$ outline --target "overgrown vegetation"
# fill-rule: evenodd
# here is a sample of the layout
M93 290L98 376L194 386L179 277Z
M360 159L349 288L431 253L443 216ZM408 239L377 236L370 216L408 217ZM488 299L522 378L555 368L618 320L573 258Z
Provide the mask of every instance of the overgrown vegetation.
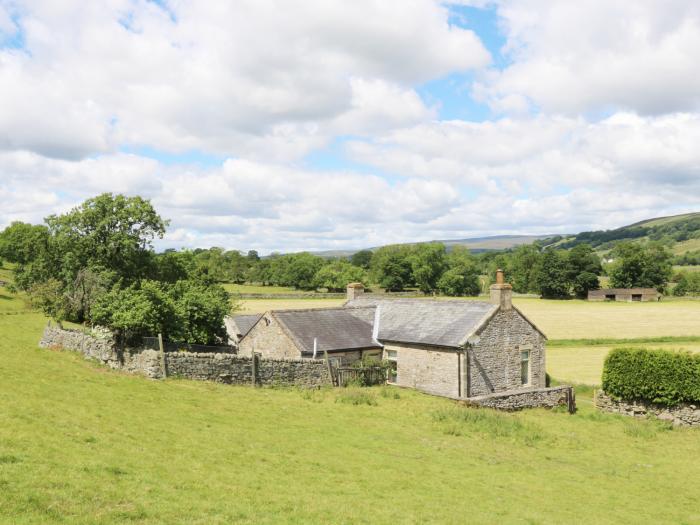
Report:
M639 399L670 406L683 402L700 402L700 354L653 349L620 348L611 351L605 360L602 378L603 389L612 396L629 400Z
M65 214L46 217L45 225L30 225L15 221L0 234L0 256L15 264L13 286L28 293L32 304L60 323L65 320L108 326L129 341L144 335L154 335L160 331L166 338L191 343L216 343L224 340L223 318L230 310L228 295L207 273L206 269L195 265L189 253L167 253L157 256L152 247L152 241L163 236L168 223L157 214L150 202L141 198L105 193L87 201Z

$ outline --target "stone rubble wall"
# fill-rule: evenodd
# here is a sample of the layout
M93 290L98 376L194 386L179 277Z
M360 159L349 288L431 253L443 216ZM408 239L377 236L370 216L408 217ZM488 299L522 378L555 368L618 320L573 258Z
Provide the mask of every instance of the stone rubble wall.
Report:
M163 378L163 361L159 352L151 349L119 349L111 337L106 334L99 333L95 335L75 330L67 330L49 326L45 330L39 346L45 348L61 348L80 352L88 359L96 360L112 368L143 375L155 379ZM253 361L251 357L245 357L227 353L204 353L168 352L164 355L166 376L189 379L214 381L230 384L241 384L252 385ZM332 380L326 363L322 360L298 359L289 360L277 359L263 359L256 357L256 384L264 386L292 386L313 387L332 385Z
M569 392L573 393L573 389L567 386L552 387L504 392L481 396L467 398L466 401L472 405L510 411L520 410L526 408L535 408L539 407L548 408L553 408L561 405L566 406L569 404ZM573 399L571 405L575 410L575 399Z
M596 390L594 397L594 405L601 411L626 415L636 417L645 417L652 415L661 420L669 421L676 426L700 426L700 403L696 404L689 404L685 403L672 407L667 407L640 400L617 400L612 398L601 390Z

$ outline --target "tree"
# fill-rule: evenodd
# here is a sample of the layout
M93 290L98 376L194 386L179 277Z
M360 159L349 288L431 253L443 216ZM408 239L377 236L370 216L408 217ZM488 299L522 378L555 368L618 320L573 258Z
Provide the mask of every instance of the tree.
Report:
M535 281L540 294L544 298L565 298L569 296L569 291L571 286L567 262L567 257L566 253L558 250L547 250L542 255L535 270Z
M448 268L442 275L438 281L437 286L438 290L442 293L449 296L462 296L466 295L475 296L479 294L481 290L479 275L480 273L475 260L466 248L457 245L447 257L446 260Z
M12 223L0 233L0 257L10 262L22 265L28 264L34 261L41 256L48 250L49 234L47 227L42 225L33 225L17 221Z
M355 282L360 282L366 285L368 281L366 272L361 268L350 263L344 260L335 260L319 269L314 278L314 285L318 288L326 288L331 292L335 292L344 291L348 283Z
M370 268L373 255L373 252L370 250L362 250L355 253L350 257L350 261L353 265L367 270Z
M226 341L226 331L223 318L231 311L228 294L220 285L207 286L195 281L180 281L171 288L170 292L174 305L176 324L175 329L171 335L171 339L182 341L193 344L219 344Z
M374 280L383 288L388 291L401 291L412 283L412 267L410 259L411 252L408 247L399 245L381 247L374 253L371 263L371 271Z
M69 311L69 307L67 299L63 291L63 287L60 281L51 278L43 282L34 283L28 291L29 299L32 306L36 308L40 308L45 315L53 319L60 324L68 317Z
M612 286L620 288L645 287L652 287L662 292L672 273L672 267L671 262L672 256L668 250L660 244L652 243L644 245L638 243L627 242L616 245L611 254L614 259L608 272Z
M602 267L600 259L589 244L583 243L575 246L569 251L568 256L569 279L573 286L574 294L579 298L586 298L589 290L595 290L600 288L598 277L602 272Z
M117 276L129 282L142 278L148 274L152 252L152 240L163 237L167 223L156 212L149 201L138 197L129 197L105 193L86 201L66 214L49 216L45 219L51 238L51 249L61 268L61 280L65 283L73 281L80 269L95 266L115 272Z
M285 274L285 280L287 285L304 290L310 290L314 288L314 278L316 274L324 264L324 260L320 257L316 256L306 252L295 254L284 256L289 259Z
M415 246L410 257L413 279L421 291L426 294L434 292L437 288L438 281L447 267L445 262L446 250L444 244L440 243L422 243Z
M541 257L540 253L536 246L532 245L523 245L518 247L510 254L509 261L505 263L502 268L505 272L509 282L511 283L515 292L522 293L537 292L537 286L535 280L536 275L534 271Z

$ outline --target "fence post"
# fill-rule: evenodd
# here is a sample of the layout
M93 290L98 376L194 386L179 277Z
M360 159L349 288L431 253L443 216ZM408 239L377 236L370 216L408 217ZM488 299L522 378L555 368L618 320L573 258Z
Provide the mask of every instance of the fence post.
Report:
M252 352L251 357L251 384L253 388L255 388L257 384L256 378L257 374L257 354L254 352Z
M324 350L324 358L332 384L336 386L340 386L337 383L332 370L332 367L330 363L327 350Z
M165 353L163 340L162 333L158 333L159 355L163 378L167 378L167 370Z

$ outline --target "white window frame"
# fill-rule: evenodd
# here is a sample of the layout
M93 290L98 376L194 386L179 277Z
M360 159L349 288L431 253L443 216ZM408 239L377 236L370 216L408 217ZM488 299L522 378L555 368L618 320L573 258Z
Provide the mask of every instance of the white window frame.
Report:
M528 344L517 347L519 354L519 367L520 383L522 387L530 386L532 383L532 354L533 346ZM527 381L523 383L523 363L527 362ZM527 353L527 357L523 360L523 354Z
M395 363L395 376L393 381L388 378L391 376L391 367L387 375L387 384L397 384L399 375L398 374L398 354L396 350L386 350L386 360L392 363Z

